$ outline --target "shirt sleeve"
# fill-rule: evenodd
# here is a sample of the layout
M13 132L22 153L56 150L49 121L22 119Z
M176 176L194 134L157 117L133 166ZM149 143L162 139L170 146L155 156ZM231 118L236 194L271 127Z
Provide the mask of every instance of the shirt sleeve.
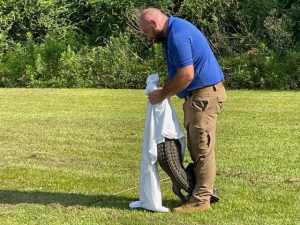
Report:
M170 51L171 58L177 70L186 66L192 65L193 63L192 51L191 46L191 40L187 37L174 37L174 40L169 51Z

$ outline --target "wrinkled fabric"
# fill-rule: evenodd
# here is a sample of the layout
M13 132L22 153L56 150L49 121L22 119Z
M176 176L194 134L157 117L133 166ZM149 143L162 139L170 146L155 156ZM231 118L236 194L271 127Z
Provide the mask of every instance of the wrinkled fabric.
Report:
M165 138L172 139L180 139L182 156L184 156L185 146L185 137L179 126L178 120L174 109L169 99L166 99L160 103L153 105L149 102L147 104L147 111L145 124L140 168L139 189L139 201L130 202L129 208L142 208L153 211L164 212L169 212L168 208L162 206L162 199L160 187L160 179L158 171L157 154L157 145L165 141ZM144 92L147 94L157 89L159 78L158 74L154 74L147 77L147 86Z

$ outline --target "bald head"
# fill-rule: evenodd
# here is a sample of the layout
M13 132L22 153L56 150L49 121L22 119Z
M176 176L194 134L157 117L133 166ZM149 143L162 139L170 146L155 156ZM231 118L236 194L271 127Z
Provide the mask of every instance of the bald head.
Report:
M148 8L144 10L143 10L140 15L138 19L138 24L144 23L148 23L152 21L151 20L159 21L160 22L167 18L168 17L159 10L160 9L152 8Z
M166 37L166 32L167 26L168 16L163 13L158 9L154 8L148 8L144 10L143 10L139 16L137 21L139 26L140 30L148 36L148 38L154 40L155 42L159 42L163 41Z

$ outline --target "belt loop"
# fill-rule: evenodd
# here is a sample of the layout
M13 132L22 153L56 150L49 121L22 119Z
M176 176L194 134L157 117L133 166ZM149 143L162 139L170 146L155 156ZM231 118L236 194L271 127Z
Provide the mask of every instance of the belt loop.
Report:
M217 89L215 85L213 85L213 90L216 91Z

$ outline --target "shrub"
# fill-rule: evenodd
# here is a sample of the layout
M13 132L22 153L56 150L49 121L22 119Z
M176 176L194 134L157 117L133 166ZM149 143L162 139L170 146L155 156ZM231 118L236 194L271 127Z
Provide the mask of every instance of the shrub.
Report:
M300 86L300 69L299 65L300 57L299 49L290 50L287 54L283 55L282 54L273 52L264 45L262 44L259 49L252 49L245 53L235 57L223 58L221 61L222 66L227 69L225 74L227 86L234 89L238 88L259 89L298 89Z
M296 89L300 88L299 79L299 25L300 5L299 1L239 0L223 0L217 1L201 0L169 0L147 1L137 0L132 1L120 0L69 0L51 1L37 0L17 1L8 0L0 2L0 87L76 87L119 88L144 88L147 74L158 72L161 76L162 84L166 78L166 67L165 60L161 46L147 42L133 29L136 10L148 6L161 8L165 13L177 15L185 18L192 22L205 33L222 65L226 75L227 86L231 88L265 88Z

